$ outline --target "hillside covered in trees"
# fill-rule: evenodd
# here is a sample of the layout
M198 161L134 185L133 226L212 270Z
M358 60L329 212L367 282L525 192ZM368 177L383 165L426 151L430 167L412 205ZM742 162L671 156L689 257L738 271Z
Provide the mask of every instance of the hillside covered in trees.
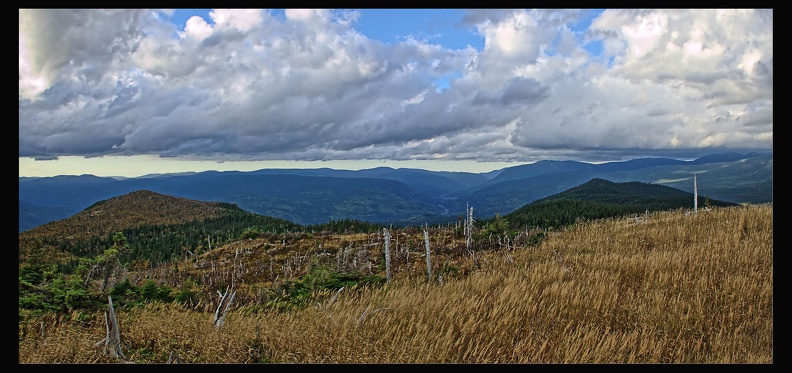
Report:
M97 256L113 245L115 233L122 233L129 244L128 260L144 266L152 266L174 259L197 255L212 248L239 240L253 238L263 234L273 234L305 232L354 233L373 233L386 226L352 219L343 219L315 225L304 226L282 219L250 213L230 203L199 201L166 195L146 190L140 190L95 203L74 216L46 224L19 234L19 252L21 263L32 246L40 246L47 262L59 264L62 271L70 272L81 257ZM580 221L658 211L693 207L693 194L661 185L639 182L614 183L603 179L596 178L578 186L528 204L507 215L488 219L475 219L480 235L499 234L513 235L520 230L558 228ZM736 204L698 196L698 205L704 208L711 206L732 206ZM438 225L451 225L460 231L460 221L470 212L461 212L459 220Z
M190 252L194 254L214 244L215 246L262 232L301 231L301 226L285 220L249 213L230 203L198 201L142 190L97 202L72 217L52 222L19 234L19 253L21 262L32 247L41 247L46 262L59 264L66 273L83 257L94 257L113 245L115 233L122 233L129 244L128 260L146 262L155 265L176 257L181 257Z
M199 255L216 247L244 239L255 238L262 234L305 233L374 233L387 225L348 219L343 219L315 225L304 226L282 219L250 213L231 203L199 201L166 195L146 190L141 190L97 202L72 217L52 222L19 234L20 263L24 261L31 247L40 246L45 262L59 264L60 271L71 272L82 257L96 257L113 244L116 233L122 233L130 247L124 258L138 267L154 266L171 260ZM555 195L532 202L509 214L489 219L473 219L479 235L515 235L519 230L557 228L572 224L581 219L588 220L658 211L693 207L693 195L667 186L638 182L615 183L602 179L593 179L585 183ZM699 196L699 207L736 205ZM461 211L459 220L433 226L452 226L459 234L462 220L470 213Z
M579 220L592 220L613 217L684 208L694 208L694 199L700 208L735 206L738 204L716 200L700 195L695 198L693 194L662 185L640 182L629 182L617 183L602 179L596 178L583 184L552 196L540 199L522 207L504 216L511 229L519 229L526 226L547 228L568 226Z

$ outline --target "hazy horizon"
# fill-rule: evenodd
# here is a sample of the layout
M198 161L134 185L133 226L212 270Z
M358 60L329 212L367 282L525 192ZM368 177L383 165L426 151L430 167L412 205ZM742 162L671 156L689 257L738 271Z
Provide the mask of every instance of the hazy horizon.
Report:
M148 156L138 156L136 157L108 157L92 158L90 163L79 157L62 157L57 160L39 161L29 158L20 158L19 177L47 177L69 175L83 175L87 174L104 177L117 177L132 178L148 175L211 171L254 171L264 169L312 169L327 168L341 170L360 170L380 167L420 169L431 171L485 173L519 165L531 164L536 162L494 162L426 160L410 161L367 160L329 161L277 161L221 162L205 160L186 161L182 159L159 159ZM661 157L688 161L707 155L729 153L747 154L751 153L772 154L772 150L757 149L746 149L739 151L727 151L715 152L693 157ZM579 162L592 163L623 162L631 159L659 157L635 157L635 158L596 162Z

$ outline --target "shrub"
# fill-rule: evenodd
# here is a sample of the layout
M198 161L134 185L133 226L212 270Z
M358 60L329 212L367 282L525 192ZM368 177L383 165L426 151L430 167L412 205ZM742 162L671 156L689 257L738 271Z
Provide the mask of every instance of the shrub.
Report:
M240 236L240 239L251 239L259 237L261 233L260 229L257 227L249 227L244 230Z

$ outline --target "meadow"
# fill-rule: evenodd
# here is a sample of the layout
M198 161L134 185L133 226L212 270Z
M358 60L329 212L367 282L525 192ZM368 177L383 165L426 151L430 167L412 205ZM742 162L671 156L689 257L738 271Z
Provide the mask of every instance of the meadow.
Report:
M150 302L140 306L116 310L124 358L106 354L104 339L108 333L104 311L91 314L19 314L19 364L153 363L272 364L362 363L569 364L772 364L774 360L773 285L773 204L731 207L715 207L695 212L680 209L635 216L580 222L560 230L549 232L539 244L519 243L466 252L454 257L436 256L436 278L430 281L419 265L426 259L413 255L415 265L395 267L389 283L314 292L307 307L283 310L258 307L255 301L240 302L231 308L221 329L213 323L214 307L190 307L177 303ZM444 248L433 244L433 249L442 252Z

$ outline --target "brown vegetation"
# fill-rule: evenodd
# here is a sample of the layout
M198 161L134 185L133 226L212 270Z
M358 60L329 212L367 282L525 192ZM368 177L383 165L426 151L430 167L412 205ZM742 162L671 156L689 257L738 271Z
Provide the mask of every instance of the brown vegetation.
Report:
M19 255L22 262L31 247L42 243L58 241L74 242L88 239L95 236L104 237L127 228L145 225L165 225L205 219L219 215L224 210L218 202L206 202L171 196L144 190L140 190L113 198L107 203L100 202L66 219L54 221L24 232L19 232ZM50 262L64 262L71 257L67 253L59 252L53 248L46 248L46 254L54 257L46 260Z
M116 310L126 362L145 363L451 363L773 363L773 205L754 205L713 209L695 214L680 210L654 213L638 218L582 222L548 236L539 244L498 245L497 238L473 251L466 250L464 240L448 230L430 231L434 280L427 282L422 230L410 229L392 232L393 279L391 283L315 293L310 307L283 312L258 307L273 286L306 271L306 267L323 259L339 268L356 268L385 276L380 264L383 247L381 235L272 235L223 246L196 259L166 266L144 275L166 282L202 275L201 283L213 282L216 288L204 288L205 298L193 305L151 303L134 309ZM19 363L112 363L121 361L105 354L99 342L106 336L104 313L26 316L19 313ZM233 282L239 293L222 329L212 323L220 289Z

